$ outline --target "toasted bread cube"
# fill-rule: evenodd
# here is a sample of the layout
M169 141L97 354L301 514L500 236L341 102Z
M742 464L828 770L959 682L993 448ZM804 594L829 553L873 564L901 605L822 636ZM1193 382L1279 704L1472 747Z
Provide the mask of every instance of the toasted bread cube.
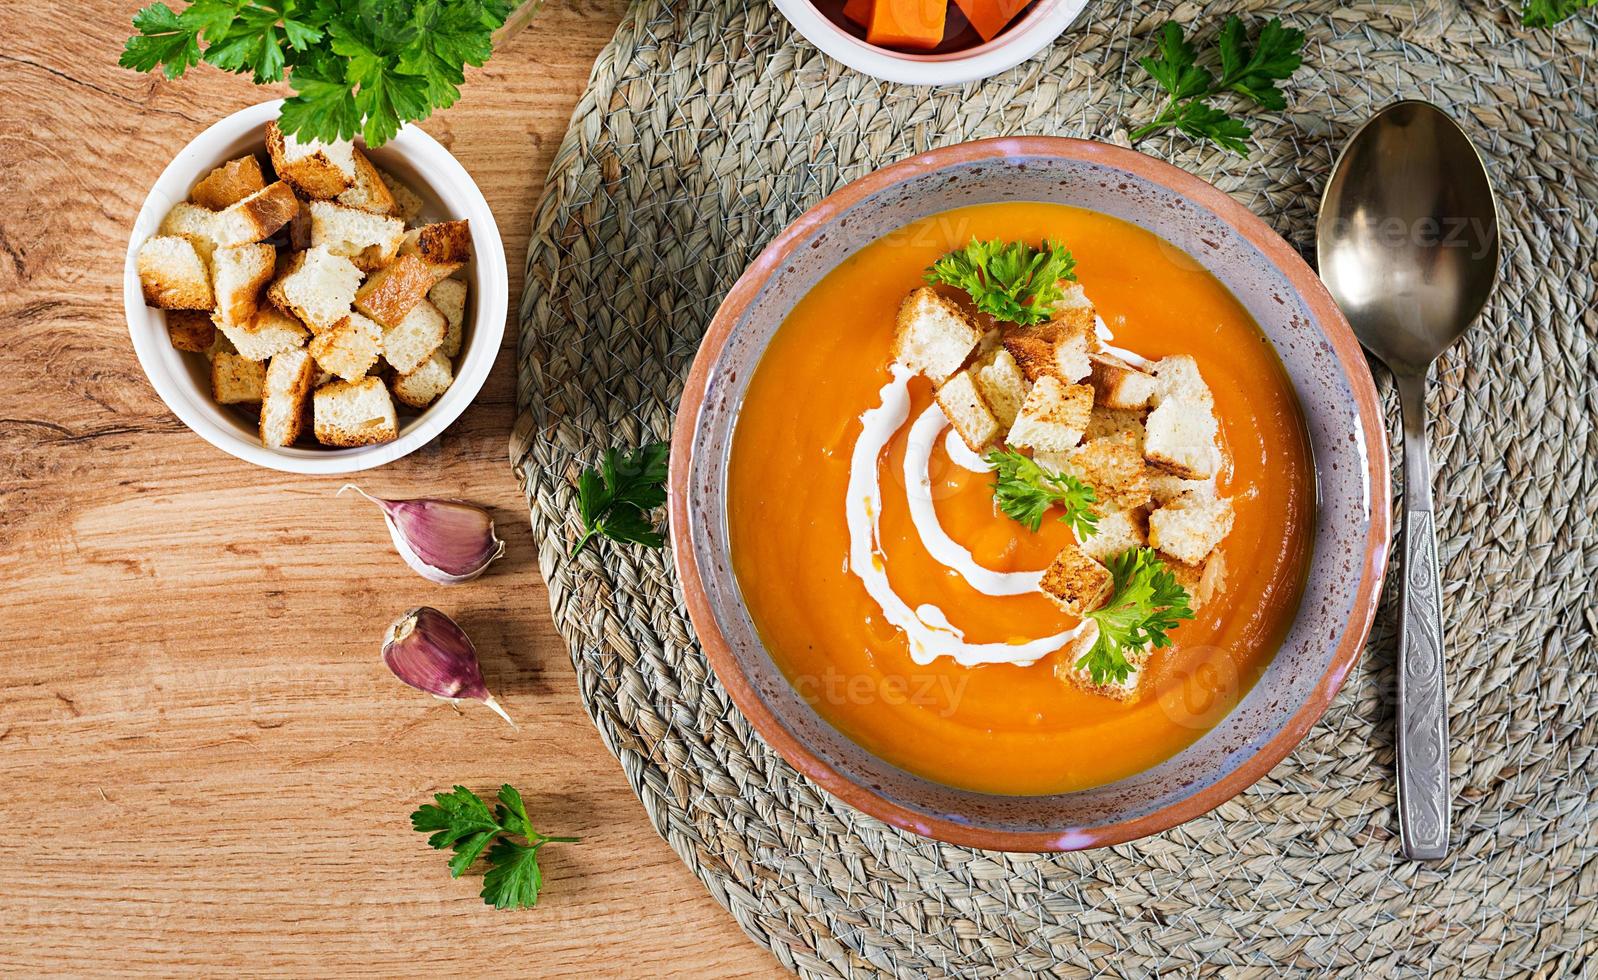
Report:
M423 300L416 304L400 323L384 331L382 337L382 352L385 360L401 375L417 370L442 345L447 328L445 317L429 301Z
M234 245L258 242L274 234L292 219L300 209L300 204L289 185L282 181L278 181L215 214L216 238L219 245Z
M1167 400L1178 400L1213 408L1213 395L1198 368L1196 360L1191 355L1173 355L1153 363L1151 367L1152 374L1159 381L1153 404L1157 405Z
M1088 355L1091 371L1090 383L1095 391L1097 403L1111 409L1145 409L1160 386L1157 379L1107 352Z
M1006 327L1002 335L1002 344L1016 362L1027 381L1035 383L1043 377L1055 373L1055 342L1041 331L1023 327Z
M1214 478L1203 480L1189 480L1158 470L1151 470L1148 475L1152 498L1155 504L1163 506L1190 493L1195 498L1215 497L1215 487Z
M1001 346L996 346L972 366L970 372L983 397L1004 429L1009 429L1014 423L1028 392L1027 382L1013 356Z
M1147 417L1143 453L1149 463L1173 475L1190 480L1204 480L1213 476L1219 465L1219 454L1215 443L1218 432L1218 424L1211 406L1177 398L1165 398Z
M391 385L394 396L403 403L415 408L424 408L443 393L453 382L453 373L449 358L440 350L435 352L414 371L397 375Z
M194 186L190 196L193 202L203 208L213 211L221 211L265 188L266 184L258 159L252 154L222 164L215 168L204 178Z
M294 445L301 433L305 406L315 374L315 363L308 351L300 347L273 356L266 369L263 387L262 409L259 424L262 443L267 446L284 447Z
M1079 618L1100 607L1110 597L1113 586L1113 577L1109 569L1075 545L1067 545L1057 555L1043 574L1040 587L1046 596L1068 614Z
M293 254L267 292L271 301L282 309L292 312L314 331L329 329L347 316L361 283L361 272L348 258L331 254L324 246Z
M1052 376L1067 384L1075 384L1090 374L1089 353L1090 333L1084 333L1077 325L1054 321L1030 327L1005 327L1003 343L1018 363L1027 379L1034 382L1044 376Z
M1100 512L1095 532L1084 540L1080 546L1083 551L1094 559L1107 564L1114 557L1129 549L1145 547L1148 543L1148 509L1141 507L1124 510L1105 510Z
M216 354L212 361L212 394L215 401L221 405L258 403L262 401L267 366L265 362L251 360L241 356L223 351Z
M449 358L457 357L462 350L466 301L468 288L465 282L454 278L441 280L430 289L427 298L446 318L447 327L441 350Z
M1070 455L1070 469L1081 479L1092 487L1101 506L1112 509L1129 509L1145 505L1151 500L1151 492L1144 460L1129 437L1119 436L1096 439L1085 443Z
M397 215L408 225L416 221L424 208L424 201L408 187L390 174L378 168L378 176L394 200Z
M206 263L190 240L185 237L157 235L147 240L140 248L136 257L136 266L147 305L163 309L210 310L215 301Z
M1128 653L1126 657L1132 669L1126 677L1119 681L1107 677L1102 683L1095 683L1090 670L1078 666L1078 662L1089 652L1098 639L1098 624L1090 622L1087 627L1072 643L1055 667L1055 675L1059 680L1073 684L1085 692L1119 701L1131 701L1137 697L1143 669L1151 656L1147 649Z
M337 197L338 203L375 214L399 217L394 196L382 179L379 171L358 148L352 148L352 157L355 171L353 184Z
M213 255L213 278L216 306L216 317L220 322L231 325L249 323L256 313L262 288L272 277L276 260L276 249L264 243L219 247Z
M203 311L193 310L171 310L166 313L165 319L170 342L175 349L188 352L205 353L210 350L215 340L215 328L208 313Z
M1007 440L1011 446L1058 453L1069 451L1079 444L1091 417L1093 394L1092 389L1083 385L1066 385L1053 375L1041 377L1026 398Z
M176 236L188 239L209 268L214 251L218 246L217 238L220 232L217 213L187 202L179 202L169 211L159 227L158 234L164 236Z
M414 253L400 255L396 260L373 273L354 295L354 308L387 327L397 326L437 283L448 277L455 267L451 266L435 266Z
M1183 563L1196 564L1201 563L1231 530L1235 515L1230 499L1190 495L1178 498L1150 513L1148 539L1151 546Z
M1004 432L997 417L983 397L968 371L960 371L951 377L937 390L936 401L962 439L973 452L982 453L999 441Z
M1177 581L1188 594L1190 608L1195 612L1225 588L1226 566L1223 550L1218 548L1199 563L1190 564L1168 559L1163 563Z
M303 324L291 315L271 306L260 306L251 318L236 325L215 321L215 325L240 354L252 360L266 361L278 354L304 346L310 334Z
M285 228L290 255L312 248L312 230L311 213L307 202L296 197L299 204L298 209Z
M958 306L929 287L923 286L912 291L900 306L891 354L895 361L927 377L936 385L941 385L961 368L982 339L983 333Z
M415 254L431 265L438 266L458 266L470 260L472 252L472 243L468 220L458 220L429 224L413 230L400 250L406 254Z
M1144 421L1145 413L1137 410L1121 410L1095 406L1084 434L1085 441L1111 436L1120 436L1128 438L1141 454L1145 433Z
M304 196L314 199L332 199L353 186L356 180L356 168L353 143L346 141L327 143L314 140L302 142L292 135L284 134L274 120L267 123L265 136L267 149L278 177L289 182Z
M309 205L312 246L324 246L332 254L347 257L361 270L371 272L393 260L405 235L404 223L397 218L375 214L353 207L327 201L312 201Z
M1079 282L1073 281L1061 283L1062 295L1056 302L1052 311L1052 322L1074 332L1080 332L1085 328L1088 332L1092 332L1096 313L1093 305L1086 295L1083 285Z
M1090 376L1092 368L1090 338L1091 332L1085 334L1078 330L1067 332L1056 342L1054 350L1053 373L1062 380L1072 383L1080 382Z
M317 389L314 396L314 430L316 438L325 445L344 447L364 446L393 440L398 434L397 417L392 399L382 380L376 377L367 377L353 381L334 381Z
M377 360L381 351L382 330L376 323L353 311L343 320L312 338L307 347L320 368L345 380L354 380L365 376Z

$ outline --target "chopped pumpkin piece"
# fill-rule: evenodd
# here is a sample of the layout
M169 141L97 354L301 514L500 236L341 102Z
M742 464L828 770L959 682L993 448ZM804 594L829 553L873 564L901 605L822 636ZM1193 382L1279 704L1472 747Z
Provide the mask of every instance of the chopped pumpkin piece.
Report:
M929 50L939 46L944 36L947 13L947 0L875 0L867 35L868 42L875 45L920 50Z
M1032 0L954 0L958 7L985 41L993 40Z
M844 17L862 28L869 28L876 0L847 0L842 11Z

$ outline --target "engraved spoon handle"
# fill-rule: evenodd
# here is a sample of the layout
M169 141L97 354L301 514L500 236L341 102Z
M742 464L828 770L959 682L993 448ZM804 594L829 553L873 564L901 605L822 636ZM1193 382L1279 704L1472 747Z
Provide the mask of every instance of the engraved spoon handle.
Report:
M1442 593L1438 568L1426 426L1425 373L1397 377L1404 424L1404 515L1400 594L1400 626L1398 659L1397 766L1399 825L1403 854L1411 860L1439 859L1446 855L1450 823L1449 754L1447 694L1443 668Z

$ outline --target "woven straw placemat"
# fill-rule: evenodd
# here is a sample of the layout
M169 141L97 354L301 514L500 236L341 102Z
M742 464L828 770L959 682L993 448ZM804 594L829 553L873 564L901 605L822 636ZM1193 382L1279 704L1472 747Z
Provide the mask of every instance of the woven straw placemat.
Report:
M585 705L659 831L749 934L789 967L811 976L1341 972L1351 975L1576 976L1598 969L1598 885L1594 579L1598 563L1592 516L1598 493L1595 276L1598 272L1598 30L1579 20L1549 32L1521 29L1511 5L1398 2L1198 5L1097 3L1045 54L987 82L942 91L884 84L842 68L796 37L767 0L639 0L599 60L554 164L532 236L521 315L519 408L511 458L526 491L557 626L568 641ZM1265 779L1216 811L1161 835L1106 850L1054 856L1008 855L939 844L894 830L833 800L784 764L735 710L694 643L668 552L600 543L574 562L564 555L577 534L574 476L603 449L667 437L684 375L720 298L760 247L825 194L885 163L940 145L1000 134L1060 134L1115 141L1154 112L1154 89L1136 65L1159 24L1173 16L1206 37L1231 9L1261 18L1281 9L1311 37L1285 114L1257 116L1259 146L1247 160L1179 138L1154 138L1140 147L1219 184L1310 255L1318 197L1339 147L1373 110L1401 96L1432 99L1461 120L1484 149L1503 203L1506 277L1477 328L1439 367L1433 433L1449 637L1455 803L1451 857L1435 866L1401 861L1394 833L1392 595L1361 664L1311 735ZM1379 378L1394 425L1398 416L1385 372Z

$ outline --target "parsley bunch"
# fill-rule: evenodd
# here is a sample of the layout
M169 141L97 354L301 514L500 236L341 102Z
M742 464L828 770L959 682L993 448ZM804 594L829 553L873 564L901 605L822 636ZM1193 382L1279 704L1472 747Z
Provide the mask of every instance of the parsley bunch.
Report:
M1584 10L1598 8L1598 0L1526 0L1522 12L1522 22L1525 26L1547 28L1552 27Z
M666 501L665 483L668 473L669 445L658 441L625 454L615 449L606 450L599 469L586 469L578 478L579 511L585 531L570 554L574 558L597 533L623 543L636 543L655 548L663 547L664 537L647 514Z
M994 487L996 502L1003 513L1035 532L1039 529L1044 513L1052 506L1059 505L1065 511L1059 519L1070 526L1078 538L1082 539L1096 533L1098 516L1090 507L1098 501L1094 489L1070 474L1052 472L1029 457L1013 449L991 451L984 459L994 470L996 477Z
M414 830L432 833L427 842L436 849L452 848L455 852L449 863L452 878L459 878L492 843L486 857L491 868L485 873L481 895L485 903L500 909L534 907L543 881L537 853L547 843L576 843L580 838L546 836L533 829L519 792L507 783L498 792L499 803L492 811L478 795L462 786L455 786L452 792L435 794L435 804L425 804L410 816ZM515 842L511 837L520 836L526 843Z
M1289 78L1301 65L1305 34L1299 30L1285 27L1274 17L1261 30L1254 48L1250 50L1241 20L1235 15L1228 17L1218 39L1220 76L1199 64L1195 48L1185 40L1182 28L1175 22L1166 22L1160 34L1157 57L1145 57L1139 63L1169 95L1156 119L1129 134L1133 142L1157 131L1173 127L1191 136L1212 141L1233 152L1246 155L1252 131L1248 124L1209 103L1210 98L1231 92L1271 110L1284 110L1287 101L1275 82Z
M1072 254L1060 244L1045 241L1042 250L1024 242L980 241L974 238L965 248L951 252L936 262L925 273L926 282L953 285L969 294L977 309L1000 321L1029 325L1045 322L1052 318L1054 305L1064 296L1061 281L1075 281L1075 263Z
M279 122L284 131L301 139L330 141L362 135L370 147L392 138L404 122L420 120L457 101L466 65L482 66L492 53L492 35L514 8L510 0L195 0L179 13L158 2L136 12L132 23L138 33L128 40L118 64L137 71L163 70L167 78L177 78L202 61L234 74L251 73L257 85L287 80L297 93L285 101Z
M1151 644L1156 648L1168 646L1171 642L1166 632L1194 617L1188 595L1151 548L1130 548L1110 560L1108 565L1113 577L1113 595L1104 606L1087 614L1098 626L1098 636L1092 648L1075 665L1089 671L1095 684L1124 681L1132 670L1128 654L1138 652Z

